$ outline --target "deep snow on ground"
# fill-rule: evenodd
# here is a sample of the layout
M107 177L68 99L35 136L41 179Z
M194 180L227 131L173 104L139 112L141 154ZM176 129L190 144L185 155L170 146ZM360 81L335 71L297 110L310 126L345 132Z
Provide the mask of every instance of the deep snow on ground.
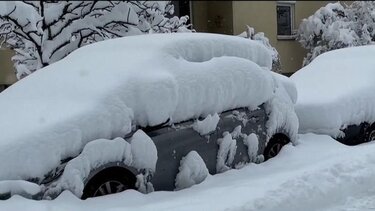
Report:
M190 188L174 192L155 192L148 194L144 194L134 191L128 191L121 193L82 201L66 190L56 199L52 201L36 201L25 199L19 196L13 196L10 200L0 201L0 209L9 211L18 210L40 211L49 210L57 211L76 210L84 211L107 210L115 211L132 210L227 210L297 211L322 210L328 211L348 210L365 210L375 204L371 197L374 193L375 179L375 143L369 143L351 147L340 144L328 136L322 135L306 134L300 136L298 145L294 147L290 144L284 147L277 157L261 164L250 164L241 169L228 171L214 176L209 175L205 181Z

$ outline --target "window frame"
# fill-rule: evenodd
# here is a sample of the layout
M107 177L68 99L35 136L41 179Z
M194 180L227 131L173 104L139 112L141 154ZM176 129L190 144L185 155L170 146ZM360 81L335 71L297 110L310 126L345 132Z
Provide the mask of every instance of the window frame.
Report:
M278 29L278 19L277 10L279 6L285 6L290 8L290 17L291 31L291 35L280 35L279 36L278 31L276 28L277 38L279 40L295 40L296 38L295 19L295 5L296 1L277 1L276 8L276 26Z

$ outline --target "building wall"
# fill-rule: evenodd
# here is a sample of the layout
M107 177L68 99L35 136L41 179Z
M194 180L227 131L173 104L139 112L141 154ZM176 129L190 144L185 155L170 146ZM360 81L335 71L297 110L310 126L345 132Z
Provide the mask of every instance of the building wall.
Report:
M198 32L205 32L226 34L233 35L233 16L232 1L192 1L192 12L193 28Z
M15 72L14 69L13 64L11 61L11 57L13 56L13 52L11 50L5 49L0 48L0 87L4 85L9 85L13 84L16 80Z
M204 32L228 34L237 35L245 31L247 25L255 28L256 32L264 32L265 34L270 40L271 45L277 49L281 58L283 72L289 74L301 68L303 59L307 52L296 40L277 40L277 16L276 9L277 1L192 1L193 28L198 32ZM295 1L295 15L294 26L296 30L303 19L311 15L317 10L331 1ZM214 24L218 16L222 17L222 26L218 27Z
M246 25L254 27L256 32L264 32L269 39L272 46L274 46L279 52L282 64L283 73L291 73L301 68L303 59L307 52L296 40L281 40L277 38L277 15L276 11L277 1L233 1L233 19L234 35L239 34L245 30ZM305 18L313 14L316 10L330 2L331 1L295 1L295 9L294 28L297 29L303 18Z

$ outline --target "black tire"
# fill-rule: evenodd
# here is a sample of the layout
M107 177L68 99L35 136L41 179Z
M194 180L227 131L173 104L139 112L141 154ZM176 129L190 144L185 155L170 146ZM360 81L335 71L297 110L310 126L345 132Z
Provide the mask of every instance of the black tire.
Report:
M283 146L290 142L289 138L286 136L282 134L276 134L270 139L265 149L263 154L265 159L266 160L270 159L276 156L280 151Z
M375 124L374 124L366 130L365 140L366 142L375 141Z
M83 191L81 198L82 199L101 196L106 195L117 193L130 189L135 189L136 177L132 174L126 171L119 168L114 168L112 169L107 169L100 172L93 177L86 185Z

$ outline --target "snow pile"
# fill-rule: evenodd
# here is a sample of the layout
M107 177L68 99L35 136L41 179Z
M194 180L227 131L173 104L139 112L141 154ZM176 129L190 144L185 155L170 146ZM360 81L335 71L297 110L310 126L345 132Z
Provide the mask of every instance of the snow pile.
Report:
M228 170L231 169L231 164L233 163L234 157L236 153L237 147L236 139L232 139L232 135L230 133L226 132L223 134L223 138L221 138L217 140L217 144L219 145L219 149L217 155L217 160L216 169L217 173L220 173Z
M7 181L0 181L0 199L3 199L3 196L7 198L14 195L20 195L24 197L29 198L41 192L42 188L38 185L37 184L21 180L9 180Z
M359 124L363 122L371 123L375 122L375 97L373 93L375 89L375 72L373 68L375 65L375 61L372 56L375 52L375 46L362 46L336 50L325 53L316 58L312 63L293 74L291 78L296 85L298 92L298 100L295 108L300 122L300 133L312 132L331 135L333 137L339 137L345 134L340 130L344 126Z
M142 131L138 130L133 136L130 144L122 138L115 138L114 140L100 139L91 142L86 145L80 155L68 162L62 175L58 180L51 185L44 195L46 197L52 196L53 197L65 190L71 190L78 198L82 195L85 183L86 183L91 171L96 169L108 163L115 162L122 162L125 166L134 167L139 171L143 169L147 169L153 172L155 171L157 159L157 155L156 148L152 140Z
M215 131L218 123L220 119L219 115L216 112L213 116L209 114L203 121L196 120L193 125L193 129L199 133L200 135L204 135L208 134L213 131Z
M101 138L108 139L123 137L131 131L132 125L151 126L165 122L169 119L172 123L220 112L238 107L250 106L255 107L270 99L273 95L274 82L269 71L262 69L271 67L272 58L267 50L257 42L233 36L198 33L179 33L175 34L155 34L126 37L95 43L78 49L65 58L34 73L11 86L0 94L0 127L2 131L0 138L0 180L33 178L40 179L48 172L60 164L61 159L77 156L88 142Z
M205 180L209 173L204 161L203 160L199 154L195 151L190 151L186 156L182 158L180 162L179 173L177 174L175 182L176 190L178 190L190 187L196 184L198 184Z
M130 139L131 149L131 153L133 157L133 161L131 165L137 169L149 169L154 172L156 167L157 159L157 150L155 145L151 138L145 134L142 130L138 130L137 132L133 134L132 138Z
M269 114L268 119L266 123L267 134L270 139L274 134L279 133L283 133L287 135L290 139L293 144L297 144L297 136L299 124L299 121L294 109L294 103L297 98L297 93L295 85L286 77L275 73L274 75L273 73L275 86L274 97L267 101L265 105L266 112Z
M258 160L258 151L259 143L257 135L253 133L249 134L251 135L246 136L243 140L244 140L244 144L247 146L248 150L248 154L250 162L257 162Z

